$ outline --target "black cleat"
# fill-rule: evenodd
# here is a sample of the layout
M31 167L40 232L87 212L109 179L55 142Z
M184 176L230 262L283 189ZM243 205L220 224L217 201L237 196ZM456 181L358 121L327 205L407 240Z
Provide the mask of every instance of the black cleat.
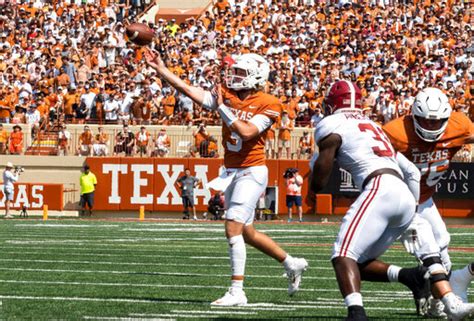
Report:
M349 306L348 309L348 317L344 319L346 320L344 321L368 321L367 315L366 315L364 307L355 305L353 306Z
M426 315L429 308L429 299L431 295L430 283L429 279L425 279L425 275L428 271L426 267L420 265L420 266L413 268L402 268L399 274L399 281L410 289L413 294L414 302L415 300L416 310L418 315L422 316Z

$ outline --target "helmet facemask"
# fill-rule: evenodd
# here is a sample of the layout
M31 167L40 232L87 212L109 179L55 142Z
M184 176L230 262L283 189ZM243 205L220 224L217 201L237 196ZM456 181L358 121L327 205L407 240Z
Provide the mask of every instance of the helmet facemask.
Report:
M428 142L434 142L440 139L444 133L446 129L448 122L449 118L439 119L433 120L439 122L439 126L429 126L432 127L439 127L435 129L427 128L427 125L423 126L425 121L434 121L415 115L414 114L413 119L414 119L415 131L420 138Z

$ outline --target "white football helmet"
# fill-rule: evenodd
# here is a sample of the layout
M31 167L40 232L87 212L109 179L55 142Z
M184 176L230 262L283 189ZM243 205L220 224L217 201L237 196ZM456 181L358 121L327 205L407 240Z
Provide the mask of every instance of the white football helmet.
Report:
M264 87L269 76L270 71L270 67L267 61L261 56L257 54L243 54L237 58L235 62L230 66L229 71L226 77L226 84L228 88L238 91L241 90L258 89ZM245 76L244 74L241 70L245 71Z
M428 142L433 142L438 140L443 134L445 132L452 109L449 103L448 97L439 89L435 88L426 88L417 94L412 109L415 131L420 138ZM421 126L419 122L420 117L429 120L442 120L441 126L437 129L427 129Z

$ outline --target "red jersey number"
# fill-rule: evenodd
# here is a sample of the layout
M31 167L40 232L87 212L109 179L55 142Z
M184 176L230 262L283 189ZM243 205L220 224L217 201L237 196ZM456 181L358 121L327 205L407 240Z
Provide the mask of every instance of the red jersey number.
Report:
M389 140L385 134L382 129L369 123L360 123L358 126L360 131L363 132L369 131L374 134L372 137L373 139L382 143L384 147L382 148L378 146L373 146L372 149L375 154L380 157L394 157L394 152L393 148L390 144Z

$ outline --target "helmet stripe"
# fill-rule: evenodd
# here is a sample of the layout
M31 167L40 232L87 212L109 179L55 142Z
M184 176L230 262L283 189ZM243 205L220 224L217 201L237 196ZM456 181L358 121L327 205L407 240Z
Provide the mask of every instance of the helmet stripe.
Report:
M349 88L351 96L351 104L350 108L355 109L356 96L356 91L352 82L345 80L344 80L347 84Z

